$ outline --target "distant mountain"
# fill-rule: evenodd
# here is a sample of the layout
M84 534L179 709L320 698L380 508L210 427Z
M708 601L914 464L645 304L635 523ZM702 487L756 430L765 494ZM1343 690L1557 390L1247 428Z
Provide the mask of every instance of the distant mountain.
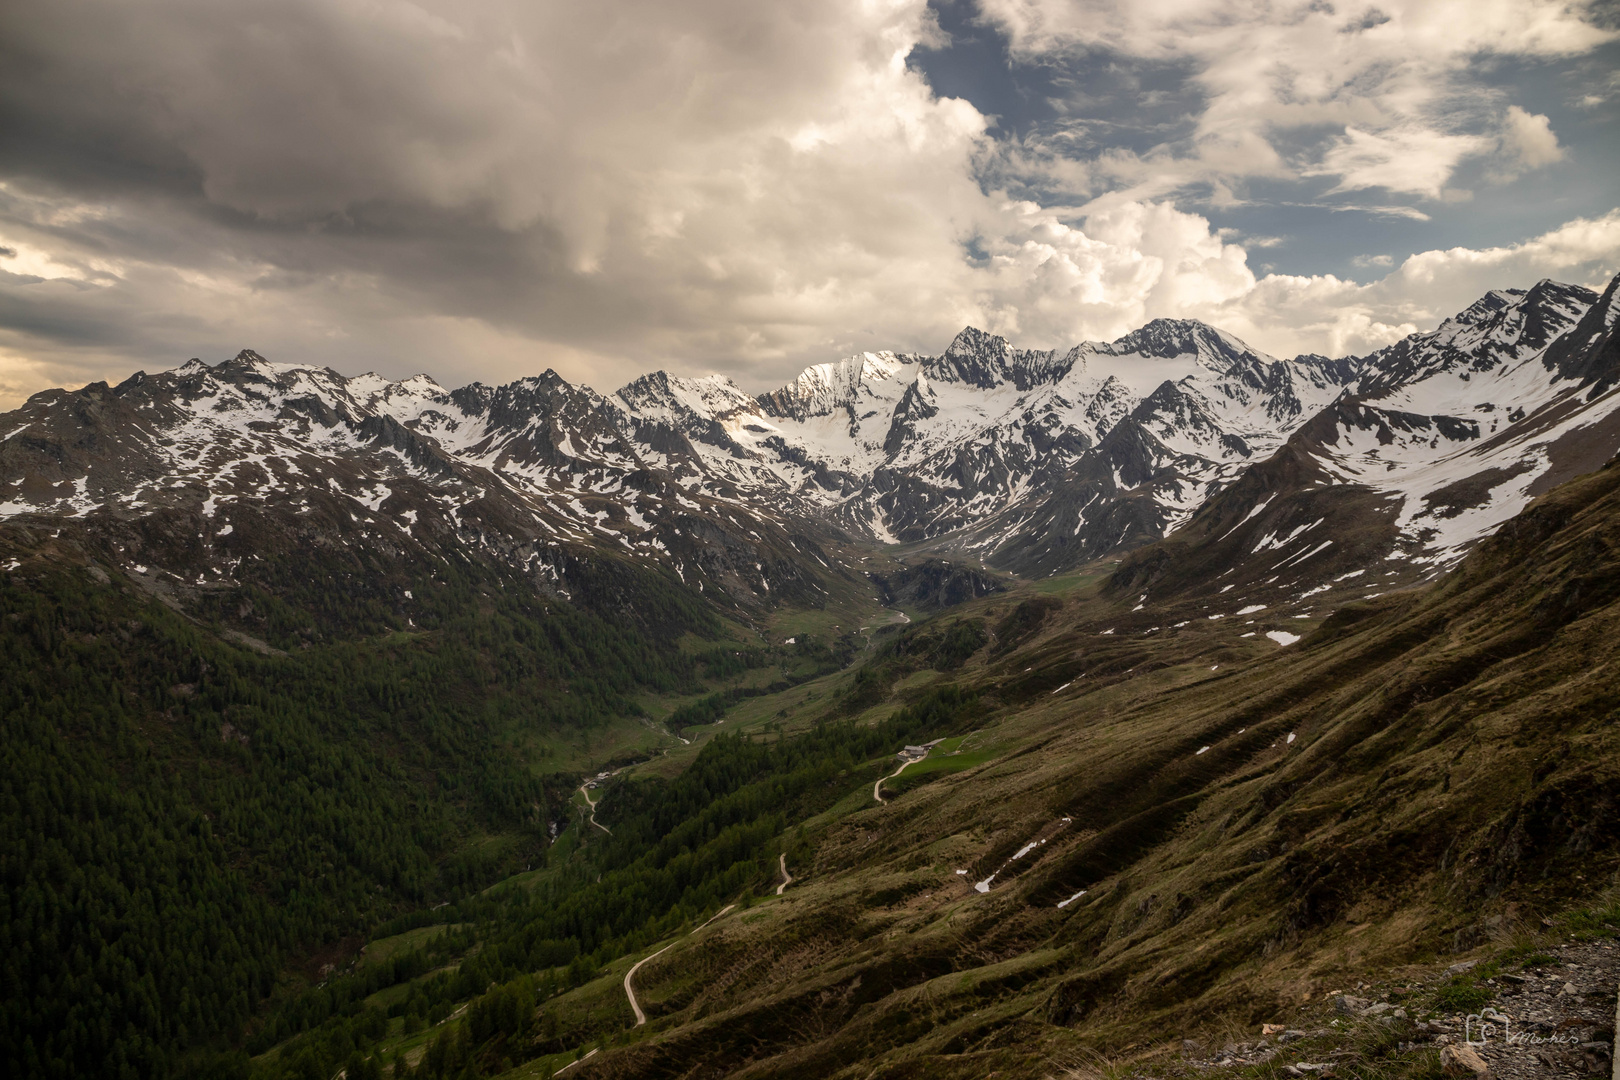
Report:
M16 520L67 520L108 535L133 566L150 564L190 584L230 583L250 560L302 549L366 551L391 559L443 557L449 550L493 560L527 575L540 590L570 596L569 573L588 555L673 574L682 584L748 607L778 596L814 604L833 563L789 518L739 501L737 484L750 481L745 469L727 473L707 430L644 394L633 421L624 404L569 384L553 373L493 388L475 384L449 393L424 376L400 382L276 364L246 350L216 367L193 361L173 371L39 394L0 421L0 515ZM677 401L688 381L659 376L667 397ZM147 526L165 520L179 543L163 543Z
M1606 463L1620 447L1620 344L1616 341L1620 307L1616 279L1601 296L1587 289L1543 281L1530 289L1492 292L1430 333L1416 334L1357 362L1358 376L1339 397L1295 431L1281 448L1207 503L1173 540L1135 555L1121 574L1122 588L1163 594L1233 588L1271 604L1326 593L1375 593L1416 579L1431 580L1543 492Z
M1449 564L1538 493L1620 449L1614 295L1545 281L1528 290L1493 291L1441 325L1365 357L1271 357L1202 322L1158 320L1116 341L1034 352L968 327L938 356L872 352L809 368L786 386L755 398L724 377L684 378L656 371L606 396L548 373L501 386L446 390L424 376L397 382L271 362L249 351L214 367L195 360L173 371L37 395L0 421L0 516L126 523L160 512L194 516L198 544L157 564L188 579L224 577L254 544L234 524L245 513L276 516L285 532L320 519L329 546L459 547L525 570L542 586L567 593L566 566L582 553L628 561L746 610L862 585L852 562L828 552L851 540L917 545L1023 575L1047 575L1178 533L1201 540L1201 569L1276 552L1271 562L1302 570L1301 588L1387 558L1415 574Z

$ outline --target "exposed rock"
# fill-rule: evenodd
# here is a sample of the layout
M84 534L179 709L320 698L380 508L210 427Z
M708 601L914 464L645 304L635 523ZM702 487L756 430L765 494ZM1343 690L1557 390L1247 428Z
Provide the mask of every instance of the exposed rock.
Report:
M1440 1056L1442 1069L1446 1076L1483 1079L1490 1075L1489 1067L1476 1051L1465 1045L1449 1045L1442 1048Z
M883 603L890 605L904 605L925 610L937 610L1003 591L1006 587L995 578L973 567L960 565L939 559L929 559L917 565L903 567L888 575L873 575L872 581L882 590Z

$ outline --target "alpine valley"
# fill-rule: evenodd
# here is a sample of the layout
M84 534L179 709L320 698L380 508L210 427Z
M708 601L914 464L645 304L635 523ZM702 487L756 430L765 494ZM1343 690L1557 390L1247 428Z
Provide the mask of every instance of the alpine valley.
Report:
M547 373L497 387L348 375L254 354L36 395L0 419L0 967L0 1044L8 1075L36 1077L807 1077L1438 1076L1449 1015L1483 1009L1576 943L1611 941L1620 912L1620 277L1601 292L1549 281L1491 292L1438 326L1366 356L1273 358L1202 322L1156 320L1116 341L1034 352L968 327L937 356L875 351L817 365L758 397L725 378L649 374L607 395ZM1565 1039L1517 1076L1587 1075L1614 1030L1564 1018Z

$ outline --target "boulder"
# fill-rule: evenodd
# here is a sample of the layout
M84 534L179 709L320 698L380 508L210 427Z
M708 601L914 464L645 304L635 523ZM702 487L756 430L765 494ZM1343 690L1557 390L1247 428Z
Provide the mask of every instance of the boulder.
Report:
M1442 1070L1446 1076L1471 1080L1486 1080L1490 1075L1489 1066L1472 1047L1465 1045L1448 1045L1442 1048L1440 1055Z

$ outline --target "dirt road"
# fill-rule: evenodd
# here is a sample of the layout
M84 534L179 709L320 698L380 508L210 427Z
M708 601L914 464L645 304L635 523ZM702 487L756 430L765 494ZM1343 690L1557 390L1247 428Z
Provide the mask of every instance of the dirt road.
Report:
M873 793L874 799L880 803L884 803L885 801L880 792L881 785L888 780L898 777L904 769L916 762L913 760L908 760L901 764L899 768L893 773L880 779L874 784Z
M584 784L578 789L584 797L590 809L588 815L590 823L611 836L611 829L597 822L594 815L594 809L597 804L590 797L589 790Z
M623 986L635 1017L635 1026L643 1026L646 1022L646 1017L635 996L632 979L641 966L660 955L678 943L678 939L668 945L638 962L628 970L624 979ZM734 903L723 908L703 924L692 931L691 935L697 934L713 922L736 907Z

